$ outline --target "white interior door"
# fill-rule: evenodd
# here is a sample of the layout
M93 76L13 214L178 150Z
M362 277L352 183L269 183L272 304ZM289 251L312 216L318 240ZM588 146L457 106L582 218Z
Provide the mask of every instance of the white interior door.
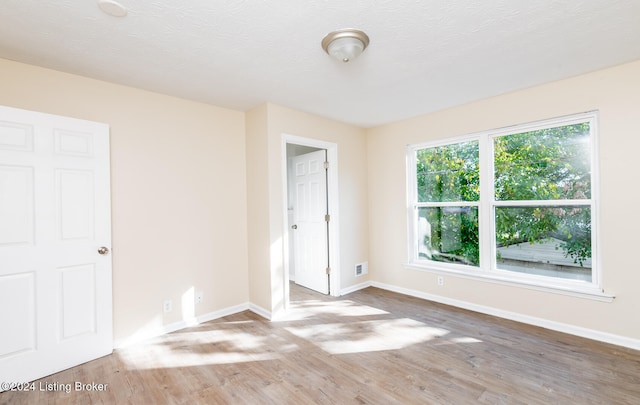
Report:
M0 106L0 326L0 382L28 382L110 353L113 348L111 255L101 247L109 248L111 240L110 219L109 127L104 124L27 111Z
M294 228L293 237L294 243L295 283L325 294L329 294L328 276L326 271L329 262L328 255L327 224L325 217L327 210L327 189L326 170L324 164L326 157L326 150L321 150L292 157L294 205Z

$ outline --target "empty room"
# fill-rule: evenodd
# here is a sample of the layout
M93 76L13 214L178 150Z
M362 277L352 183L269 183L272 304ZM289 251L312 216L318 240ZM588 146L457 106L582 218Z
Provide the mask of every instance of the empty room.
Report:
M341 404L640 404L640 274L634 261L640 217L621 197L640 197L635 163L640 145L640 2L581 0L458 2L434 1L235 1L119 0L61 1L3 0L0 9L0 403Z

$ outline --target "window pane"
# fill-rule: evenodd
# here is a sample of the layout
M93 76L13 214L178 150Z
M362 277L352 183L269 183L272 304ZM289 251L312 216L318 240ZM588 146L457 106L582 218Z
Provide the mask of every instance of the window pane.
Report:
M558 207L495 207L497 265L499 269L553 277L591 281L591 211L589 207L562 206Z
M477 141L472 141L418 150L416 154L417 168L416 166L418 202L440 202L475 201L479 200L479 149Z
M458 263L477 266L479 262L478 207L419 207L418 212L418 259L442 262Z
M578 124L557 127L498 137L494 138L495 190L495 199L499 201L512 200L591 199L590 134L590 126L587 122Z

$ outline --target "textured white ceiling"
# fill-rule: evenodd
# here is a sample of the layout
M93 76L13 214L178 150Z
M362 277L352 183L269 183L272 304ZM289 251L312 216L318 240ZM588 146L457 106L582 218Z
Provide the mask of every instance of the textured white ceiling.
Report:
M204 0L119 0L130 12L122 19L101 13L96 0L0 0L0 57L245 111L267 101L365 127L379 125L518 89L640 59L640 0L493 0L478 1L322 0L244 0L226 1ZM366 31L372 42L361 58L346 64L330 59L320 47L320 40L330 31L348 26Z

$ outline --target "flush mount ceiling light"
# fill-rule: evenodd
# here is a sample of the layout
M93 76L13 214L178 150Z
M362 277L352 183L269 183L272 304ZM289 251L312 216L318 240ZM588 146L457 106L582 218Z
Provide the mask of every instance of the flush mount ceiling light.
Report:
M355 29L348 28L334 31L326 35L322 41L322 48L332 57L346 63L358 57L366 48L369 44L369 37L363 31Z
M97 3L100 9L105 13L112 16L117 17L122 17L126 16L128 11L124 6L117 2L113 0L99 0Z

